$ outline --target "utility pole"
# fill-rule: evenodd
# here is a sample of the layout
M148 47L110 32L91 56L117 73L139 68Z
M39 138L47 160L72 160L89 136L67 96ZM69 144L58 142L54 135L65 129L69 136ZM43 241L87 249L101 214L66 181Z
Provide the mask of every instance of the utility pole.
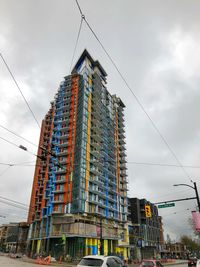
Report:
M17 233L16 242L15 255L17 253L19 244L19 240L20 228L20 223L18 223L17 226Z
M197 188L196 183L195 181L194 183L194 189L196 194L197 202L199 211L200 213L200 202Z
M104 255L104 251L103 236L102 221L102 217L100 217L100 255Z
M190 185L186 184L174 184L174 186L186 186L192 188L194 191L195 189L195 191L197 202L199 213L200 211L200 203L197 187L196 182L193 182L194 187Z

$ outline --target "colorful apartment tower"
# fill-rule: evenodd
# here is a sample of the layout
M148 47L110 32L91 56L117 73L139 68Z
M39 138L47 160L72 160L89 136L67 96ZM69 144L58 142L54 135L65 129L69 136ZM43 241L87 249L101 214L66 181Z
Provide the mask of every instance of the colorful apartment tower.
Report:
M98 61L95 61L85 49L71 73L60 85L54 99L51 103L51 107L42 123L38 152L33 184L28 221L31 225L29 236L30 251L33 253L48 252L57 257L62 254L78 257L89 254L96 254L123 253L127 257L127 245L128 239L126 231L127 213L127 184L124 116L124 105L120 98L110 94L106 88L106 72Z

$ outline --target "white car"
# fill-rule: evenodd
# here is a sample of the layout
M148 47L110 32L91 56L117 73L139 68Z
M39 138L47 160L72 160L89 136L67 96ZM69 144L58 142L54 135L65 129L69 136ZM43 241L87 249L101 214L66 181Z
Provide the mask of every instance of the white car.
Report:
M83 257L77 266L78 267L87 267L91 266L98 267L127 267L119 257L115 256L105 256L93 255L89 256L90 255Z

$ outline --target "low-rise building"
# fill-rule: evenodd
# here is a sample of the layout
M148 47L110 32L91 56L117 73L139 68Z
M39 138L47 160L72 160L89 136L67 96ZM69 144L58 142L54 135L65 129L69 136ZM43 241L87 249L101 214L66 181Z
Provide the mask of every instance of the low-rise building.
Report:
M29 226L26 222L21 222L17 223L13 222L8 224L2 224L4 225L0 226L0 250L2 251L16 253L26 253L27 239L28 234Z
M158 256L162 250L164 242L162 222L162 218L158 214L158 210L156 206L150 202L145 199L129 198L129 214L128 219L133 223L129 227L130 244L134 245L134 249L132 249L132 254L133 258L139 259L144 258L150 258ZM147 216L146 206L149 210L149 214Z
M179 259L186 259L187 257L188 252L186 247L187 246L179 242L175 242L177 243L166 243L165 248L165 254L164 252L163 257Z

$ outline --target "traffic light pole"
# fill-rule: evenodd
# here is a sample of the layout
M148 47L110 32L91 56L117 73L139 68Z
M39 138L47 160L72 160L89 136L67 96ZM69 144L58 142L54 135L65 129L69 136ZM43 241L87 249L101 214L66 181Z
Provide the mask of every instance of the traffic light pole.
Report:
M104 244L103 240L103 236L102 221L102 217L100 217L100 255L104 255L104 245L103 242Z
M197 200L198 210L200 213L200 201L197 187L196 182L193 182L194 187L190 185L186 184L174 184L174 186L186 186L192 188L195 192L196 197L187 198L179 199L164 201L155 203L153 203L157 205L158 204L164 204L172 202L176 202L190 200L195 199Z
M186 184L176 184L173 186L186 186L192 188L194 191L195 189L195 191L197 202L199 213L200 211L200 203L197 187L196 182L193 182L194 187L190 185Z
M199 211L200 213L200 202L197 188L196 183L195 181L194 183L194 188L196 195L197 202Z

